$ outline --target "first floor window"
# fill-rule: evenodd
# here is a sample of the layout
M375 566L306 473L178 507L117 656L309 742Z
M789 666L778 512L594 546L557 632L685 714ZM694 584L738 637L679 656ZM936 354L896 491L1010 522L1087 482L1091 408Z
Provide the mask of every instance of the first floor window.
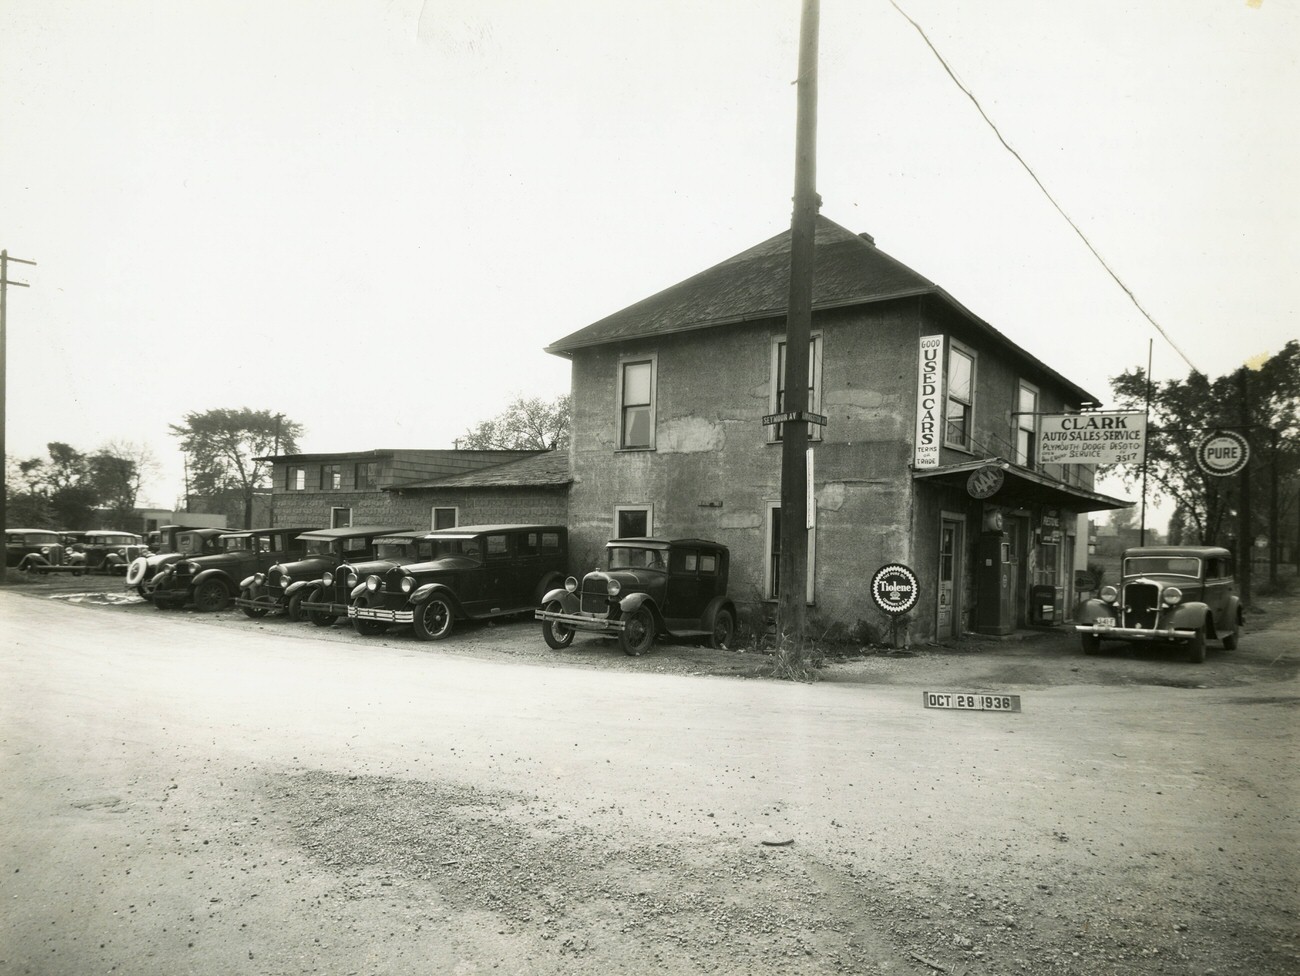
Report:
M615 538L633 538L648 537L652 535L652 506L618 506L615 510Z
M624 449L648 449L654 447L654 359L622 363L619 381L621 410L619 448Z
M780 503L772 503L768 505L767 518L767 560L764 587L767 600L775 600L779 598L781 590L780 570L782 517ZM809 527L807 531L807 550L806 601L810 606L814 601L815 555L815 527Z
M352 523L352 513L350 508L344 508L336 507L331 509L331 528L343 528L350 527Z
M431 525L434 530L449 528L454 528L458 524L457 519L457 509L453 507L433 507L432 512Z

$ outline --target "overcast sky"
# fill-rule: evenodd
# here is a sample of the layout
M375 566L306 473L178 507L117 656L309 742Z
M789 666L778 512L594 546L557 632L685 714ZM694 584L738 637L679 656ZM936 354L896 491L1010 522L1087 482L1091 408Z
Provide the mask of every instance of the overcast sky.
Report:
M306 452L451 447L453 439L521 394L551 397L569 389L568 362L542 353L544 345L788 228L793 174L799 0L194 0L3 0L0 36L0 247L39 266L11 265L8 316L7 453L38 456L53 439L90 452L111 440L149 444L164 466L143 500L169 507L182 490L181 459L167 427L191 411L243 406L283 413L306 427ZM1300 12L1280 0L1091 0L1087 3L900 0L1019 154L1194 367L1215 377L1298 336L1295 294L1300 257ZM1110 376L1145 363L1152 338L1156 379L1184 377L1192 367L1161 337L1053 207L889 0L822 0L817 171L824 213L932 280L1028 351L1108 403Z

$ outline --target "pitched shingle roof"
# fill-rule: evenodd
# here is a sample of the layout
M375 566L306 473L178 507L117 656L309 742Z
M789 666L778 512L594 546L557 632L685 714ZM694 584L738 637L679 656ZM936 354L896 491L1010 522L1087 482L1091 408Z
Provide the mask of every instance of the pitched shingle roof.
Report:
M552 343L544 351L566 357L579 349L637 338L644 338L786 316L789 296L790 260L790 230L786 230L754 247ZM1094 401L1094 397L1000 333L931 281L877 248L870 236L856 234L818 214L814 240L814 310L824 310L915 296L935 296L995 343L1059 382L1082 402Z
M634 337L652 336L764 318L784 317L788 302L790 271L790 234L787 230L698 274L565 337L547 347L547 352L563 354L578 348ZM937 291L934 284L875 247L870 240L818 215L815 234L814 308L829 308Z
M384 490L403 491L414 489L488 487L558 487L570 484L572 480L569 465L569 455L567 450L543 452L531 457L464 473L432 480L394 485Z

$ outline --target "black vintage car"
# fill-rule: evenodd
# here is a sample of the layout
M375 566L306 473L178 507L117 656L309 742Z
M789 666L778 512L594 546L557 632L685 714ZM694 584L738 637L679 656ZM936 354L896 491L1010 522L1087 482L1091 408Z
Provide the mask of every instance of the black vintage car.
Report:
M221 541L222 551L211 555L188 556L163 568L157 575L151 598L156 607L164 609L181 607L191 602L200 612L214 612L227 607L237 591L239 581L260 570L264 571L276 562L301 557L304 544L297 539L306 532L313 531L314 526L267 528L224 533Z
M320 587L322 574L344 562L373 560L376 555L374 540L410 529L398 526L361 526L323 529L303 534L299 540L305 545L302 559L276 563L264 572L258 572L240 582L240 595L234 602L250 618L259 618L270 612L286 612L291 620L297 621L303 619L302 602Z
M726 648L735 632L736 609L727 594L729 550L719 543L698 539L627 538L611 540L605 547L605 568L588 573L581 582L570 576L563 587L547 591L535 616L541 622L544 639L554 650L569 646L577 630L617 637L624 652L634 656L648 652L657 636L684 637L706 637L714 648Z
M1225 651L1236 649L1244 616L1235 588L1232 553L1225 548L1202 546L1133 547L1123 553L1121 586L1103 586L1098 598L1086 601L1080 608L1076 625L1085 654L1098 654L1103 639L1183 645L1189 660L1197 664L1205 661L1207 640L1220 640Z
M92 530L81 533L77 545L84 558L84 565L87 571L105 573L125 573L133 560L145 554L147 550L139 536L133 533L109 530Z
M373 559L353 562L347 560L331 570L326 570L314 585L304 584L305 592L299 606L306 619L317 626L329 627L341 618L346 618L355 591L359 593L369 575L381 575L393 569L410 563L427 561L433 557L433 543L424 540L428 530L410 530L374 538L375 555Z
M230 530L222 528L194 528L178 525L167 525L158 530L159 536L156 549L131 561L126 570L125 583L127 590L133 589L143 598L150 600L156 585L156 576L160 570L189 556L211 555L223 551L221 540Z
M6 540L6 567L15 568L21 571L42 572L50 567L66 566L68 562L66 549L59 531L23 528L7 528L5 532Z
M543 594L562 579L567 567L567 529L558 525L504 524L469 526L428 532L422 539L434 543L433 559L367 575L357 586L348 613L358 633L365 635L377 634L393 624L410 624L420 640L440 640L450 634L457 619L481 619L521 613L536 607Z

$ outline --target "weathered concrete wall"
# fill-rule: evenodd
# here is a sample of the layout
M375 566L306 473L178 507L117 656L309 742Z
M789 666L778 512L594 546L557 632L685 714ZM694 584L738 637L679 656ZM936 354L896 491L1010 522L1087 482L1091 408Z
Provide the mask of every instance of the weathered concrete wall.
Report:
M665 338L655 343L585 350L574 356L574 481L570 503L574 558L594 566L605 541L613 534L615 505L653 505L654 534L667 537L700 536L722 542L731 548L731 593L746 612L761 619L773 606L764 593L768 507L780 500L781 445L769 442L760 418L770 411L772 339L784 333L784 321L771 320ZM809 613L814 626L852 628L867 615L869 577L882 563L911 558L911 484L907 469L914 416L915 353L919 329L916 303L900 303L819 315L813 328L823 334L822 411L829 419L821 441L815 444L815 486L818 522L815 541L815 605ZM616 450L618 362L650 353L657 355L656 446L651 452Z

